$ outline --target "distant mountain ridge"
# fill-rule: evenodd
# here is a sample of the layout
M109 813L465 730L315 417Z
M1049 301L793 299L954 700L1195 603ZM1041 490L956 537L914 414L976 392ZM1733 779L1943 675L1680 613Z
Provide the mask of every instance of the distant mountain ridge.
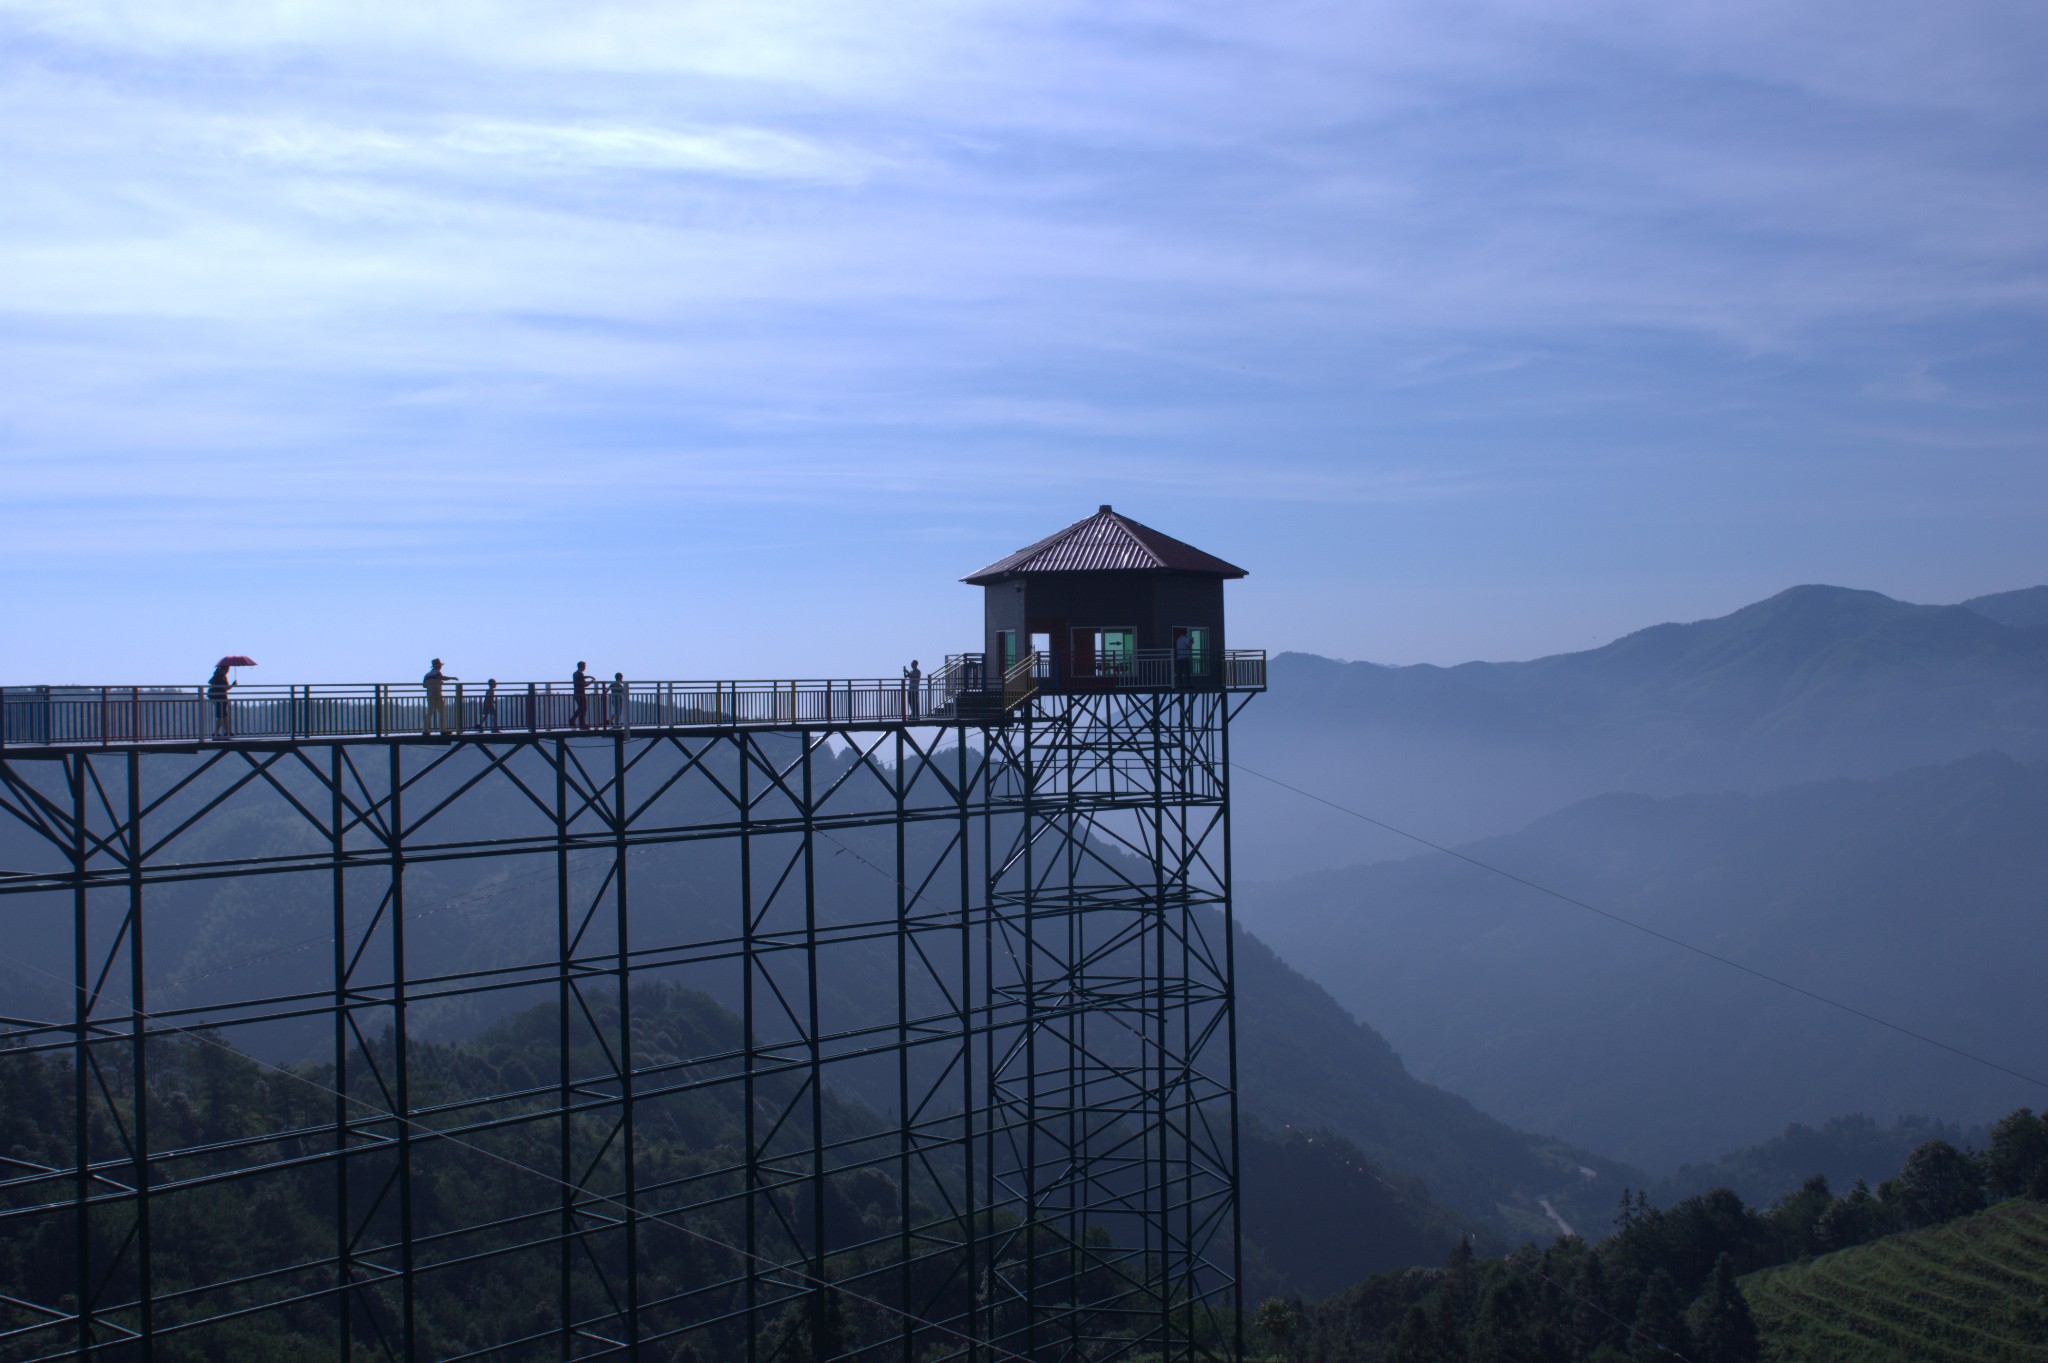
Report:
M1398 809L1405 826L1441 842L1503 833L1578 799L1618 789L1659 795L1722 789L1756 791L1833 776L1870 777L1989 749L2029 760L2048 757L2048 631L2033 623L2048 607L2048 587L2002 594L1955 606L1916 606L1869 591L1816 585L1796 587L1715 620L1647 627L1597 649L1518 662L1383 667L1286 652L1272 659L1270 695L1248 708L1233 733L1234 755L1245 768L1387 816ZM1253 779L1239 784L1237 815L1240 870L1259 877L1399 855L1410 849Z
M1960 603L1965 607L2007 625L2025 628L2048 627L2048 585L2028 588L1976 597Z

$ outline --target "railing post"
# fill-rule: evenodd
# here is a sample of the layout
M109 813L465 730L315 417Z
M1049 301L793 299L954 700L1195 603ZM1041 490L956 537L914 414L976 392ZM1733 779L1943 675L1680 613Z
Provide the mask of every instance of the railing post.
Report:
M377 737L382 738L385 732L385 700L386 688L385 684L373 684L375 733Z

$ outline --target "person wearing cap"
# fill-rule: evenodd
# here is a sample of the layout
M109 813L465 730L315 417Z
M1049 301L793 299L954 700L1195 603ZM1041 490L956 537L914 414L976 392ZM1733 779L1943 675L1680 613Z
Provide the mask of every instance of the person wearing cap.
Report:
M456 679L444 673L442 659L434 658L430 669L423 677L426 699L426 715L422 730L423 736L437 729L444 734L449 733L448 715L443 682Z

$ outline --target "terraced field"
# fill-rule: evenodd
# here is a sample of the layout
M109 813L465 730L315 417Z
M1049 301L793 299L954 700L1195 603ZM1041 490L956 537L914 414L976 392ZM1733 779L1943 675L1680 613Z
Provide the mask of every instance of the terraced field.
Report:
M1799 1265L1761 1271L1742 1280L1742 1288L1764 1336L1767 1358L1781 1363L2041 1363L2048 1358L2048 1203L2016 1202L1931 1230L1898 1235Z

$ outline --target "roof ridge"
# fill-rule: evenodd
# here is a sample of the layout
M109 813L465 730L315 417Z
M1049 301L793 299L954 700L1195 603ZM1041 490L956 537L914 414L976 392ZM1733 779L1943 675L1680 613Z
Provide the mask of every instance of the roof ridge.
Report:
M1245 570L1113 510L1107 503L1096 512L961 579L975 585L1021 573L1091 571L1183 571L1234 578L1246 576Z

